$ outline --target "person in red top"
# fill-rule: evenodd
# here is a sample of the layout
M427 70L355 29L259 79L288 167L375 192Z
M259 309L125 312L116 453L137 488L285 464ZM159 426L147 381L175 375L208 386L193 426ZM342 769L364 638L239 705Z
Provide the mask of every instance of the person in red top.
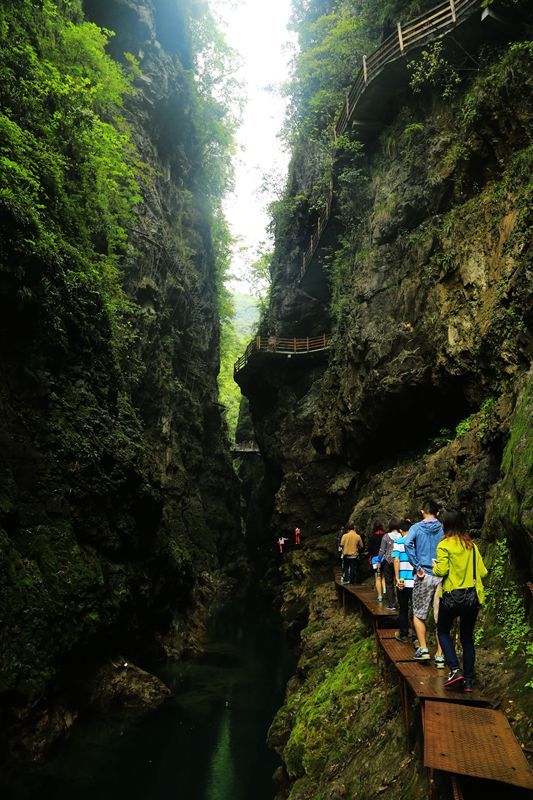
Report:
M295 545L300 545L300 538L301 534L300 529L301 528L297 527L295 529Z

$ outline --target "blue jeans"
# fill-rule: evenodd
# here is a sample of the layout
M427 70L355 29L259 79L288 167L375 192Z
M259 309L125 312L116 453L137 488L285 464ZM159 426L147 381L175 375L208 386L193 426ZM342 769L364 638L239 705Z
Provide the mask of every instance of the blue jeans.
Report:
M479 607L462 609L458 607L452 610L447 609L441 602L439 609L437 629L440 642L448 665L452 671L459 668L459 664L454 644L450 634L454 620L458 617L460 621L460 638L463 650L463 671L465 679L472 680L474 676L475 652L473 637L474 626L479 612Z

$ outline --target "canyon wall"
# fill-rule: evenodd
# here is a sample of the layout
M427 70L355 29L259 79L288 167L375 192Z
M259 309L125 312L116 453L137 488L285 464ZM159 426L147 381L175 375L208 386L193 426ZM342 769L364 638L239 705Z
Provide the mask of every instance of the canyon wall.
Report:
M193 647L206 607L231 577L239 558L239 497L228 451L216 382L219 355L218 277L213 238L214 220L204 153L215 144L202 124L191 40L193 3L88 0L86 4L7 4L3 13L3 125L10 135L3 151L14 193L2 195L0 311L1 343L0 551L3 567L0 579L0 700L3 755L20 745L23 755L38 755L71 722L83 700L84 682L107 660L120 654L134 660ZM106 166L118 146L116 137L122 135L129 173L120 160ZM123 106L106 101L117 85L122 89ZM115 31L104 53L99 26ZM108 195L130 204L130 214L116 210ZM22 208L25 188L33 181L31 203Z
M529 622L533 557L531 517L531 398L531 157L527 75L531 44L520 39L520 26L481 37L468 58L429 49L444 71L415 94L407 79L386 111L367 112L366 126L353 125L337 148L332 172L334 213L302 280L299 273L317 212L312 186L319 178L315 145L304 146L296 135L286 192L276 211L271 301L261 333L286 337L333 334L327 354L291 356L261 354L238 377L250 407L271 493L271 537L302 527L306 551L289 554L282 568L284 613L304 629L302 661L270 736L285 761L285 798L374 797L387 785L391 797L424 796L424 789L406 751L409 779L392 785L370 766L378 737L380 756L398 748L398 718L382 732L383 699L371 652L364 655L365 634L358 629L343 641L344 625L335 614L333 593L317 586L332 580L336 531L349 520L364 535L374 518L419 517L421 502L431 496L443 507L461 507L490 567L488 600L478 638L484 648L479 667L480 686L515 709L511 719L522 742L527 741L527 708L532 660ZM445 71L458 77L454 90L446 88ZM518 631L512 643L505 639L509 626Z

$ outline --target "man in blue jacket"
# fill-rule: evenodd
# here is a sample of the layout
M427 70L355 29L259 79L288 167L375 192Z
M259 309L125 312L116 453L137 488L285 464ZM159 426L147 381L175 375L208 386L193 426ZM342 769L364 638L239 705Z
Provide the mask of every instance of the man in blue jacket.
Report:
M416 652L414 658L419 661L431 660L426 641L426 621L430 608L433 603L435 623L438 615L438 600L437 591L441 580L433 575L433 561L436 557L436 548L442 537L443 533L441 524L436 518L439 509L437 504L431 499L424 502L421 512L423 519L411 527L405 539L405 551L409 561L413 567L415 574L412 598L414 626L420 646ZM438 668L444 668L445 660L437 636L437 651L435 657L435 663Z

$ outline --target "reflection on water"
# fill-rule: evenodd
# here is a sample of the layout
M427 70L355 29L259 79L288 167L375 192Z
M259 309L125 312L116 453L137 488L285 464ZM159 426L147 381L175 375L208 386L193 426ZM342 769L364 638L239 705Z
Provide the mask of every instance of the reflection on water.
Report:
M18 800L47 798L53 800L217 800L272 800L276 790L270 778L278 762L265 743L266 732L276 710L282 702L284 686L293 664L278 619L256 600L250 601L219 614L212 627L209 646L205 656L194 661L171 663L156 671L174 692L174 697L161 708L128 726L116 719L82 723L55 759L42 771L10 781L9 788L0 782L3 797Z
M230 714L227 709L223 716L219 731L219 739L212 755L209 774L207 789L205 793L206 800L224 800L231 797L235 786L235 776L233 768L233 761L231 756L230 739Z

